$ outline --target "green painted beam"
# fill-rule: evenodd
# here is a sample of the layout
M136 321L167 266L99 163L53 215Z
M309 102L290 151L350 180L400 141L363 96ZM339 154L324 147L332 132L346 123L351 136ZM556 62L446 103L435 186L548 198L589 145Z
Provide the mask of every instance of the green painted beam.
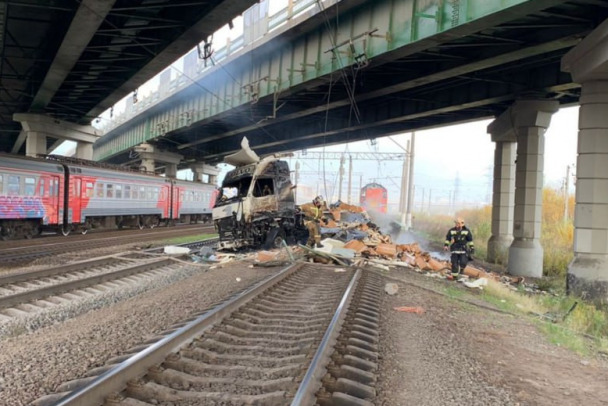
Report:
M141 143L189 126L193 123L208 119L245 104L271 100L275 93L286 94L301 90L314 81L350 66L394 60L523 16L565 2L565 0L369 0L361 6L340 14L339 25L335 30L335 20L327 21L334 29L329 33L326 24L320 24L318 29L311 31L280 47L275 46L269 55L252 57L246 50L239 50L196 78L200 84L191 84L186 97L175 97L164 112L153 113L135 125L126 123L112 130L94 145L94 159L102 160L129 149ZM260 40L261 44L269 43L282 32L278 29ZM286 31L295 23L290 19L281 31ZM321 12L311 18L324 18ZM123 141L109 141L117 137Z

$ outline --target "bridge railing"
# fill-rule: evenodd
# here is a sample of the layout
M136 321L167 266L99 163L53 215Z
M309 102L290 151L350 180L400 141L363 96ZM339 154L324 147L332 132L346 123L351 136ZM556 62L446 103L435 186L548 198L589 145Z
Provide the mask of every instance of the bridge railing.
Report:
M289 5L270 16L255 16L268 0L264 0L244 12L245 17L249 12L251 16L247 22L244 17L243 34L232 40L228 40L226 44L211 55L212 60L203 58L198 48L194 48L184 56L184 69L177 68L175 63L168 67L164 72L172 70L178 73L175 78L171 79L169 74L160 73L147 83L158 80L159 84L157 88L146 95L142 96L135 102L133 95L127 96L115 105L118 114L113 113L114 108L103 113L101 118L94 123L95 127L107 133L178 92L199 79L214 65L239 52L245 47L245 38L256 41L268 34L286 26L287 22L307 12L315 14L320 11L317 0L290 0ZM329 7L341 0L322 0L323 8Z

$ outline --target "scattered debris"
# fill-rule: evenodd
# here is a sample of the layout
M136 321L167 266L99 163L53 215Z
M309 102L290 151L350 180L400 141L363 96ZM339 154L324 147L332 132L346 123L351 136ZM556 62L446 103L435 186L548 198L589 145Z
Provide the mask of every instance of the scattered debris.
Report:
M395 307L394 310L401 312L412 313L419 314L423 314L425 313L425 309L421 307L413 307L407 306L404 306L400 307Z
M465 280L463 281L463 285L469 288L476 288L481 289L488 284L488 279L484 278L481 278L474 281L469 281Z
M385 285L384 290L387 294L391 295L395 295L398 291L398 285L395 283L388 283L386 284Z
M188 254L190 253L190 249L186 247L172 246L173 245L169 246L165 246L164 249L164 253L168 255L179 255Z

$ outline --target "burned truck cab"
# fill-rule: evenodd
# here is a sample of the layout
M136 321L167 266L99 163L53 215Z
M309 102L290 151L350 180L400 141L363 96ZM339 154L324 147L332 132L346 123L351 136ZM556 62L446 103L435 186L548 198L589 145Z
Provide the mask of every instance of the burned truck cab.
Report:
M297 225L293 185L290 179L290 172L288 163L275 156L269 156L257 162L239 166L227 173L222 184L220 192L212 213L214 225L219 235L218 249L235 250L245 247L257 247L262 246L269 248L280 246L282 240L294 236Z

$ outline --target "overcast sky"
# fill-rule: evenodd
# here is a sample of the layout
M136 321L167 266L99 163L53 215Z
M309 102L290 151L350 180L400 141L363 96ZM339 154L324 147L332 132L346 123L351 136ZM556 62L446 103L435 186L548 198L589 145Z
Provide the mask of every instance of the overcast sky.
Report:
M416 199L421 199L424 192L427 200L429 189L434 199L449 199L451 193L458 189L458 201L485 203L490 201L492 184L494 152L495 146L487 132L487 126L493 120L484 120L476 122L435 129L416 132L414 183L416 187ZM552 118L551 125L545 136L544 185L558 189L563 183L568 165L573 166L576 162L576 141L578 130L578 107L561 108ZM398 202L398 194L402 162L392 161L381 162L359 161L354 163L353 172L363 172L363 184L376 181L384 185L389 191L389 201ZM324 151L353 152L369 151L386 152L401 152L395 143L386 138L378 138L374 147L369 141L326 147ZM319 163L308 160L301 163L303 171L313 172L319 170ZM326 161L325 173L338 173L339 161ZM391 137L404 147L410 137L408 133ZM355 175L352 183L358 187L360 177ZM333 190L321 191L324 195L331 196ZM314 177L307 182L317 183L319 179ZM323 147L309 150L322 151ZM570 194L575 189L571 185ZM455 187L458 176L458 188ZM576 171L572 168L571 175Z

